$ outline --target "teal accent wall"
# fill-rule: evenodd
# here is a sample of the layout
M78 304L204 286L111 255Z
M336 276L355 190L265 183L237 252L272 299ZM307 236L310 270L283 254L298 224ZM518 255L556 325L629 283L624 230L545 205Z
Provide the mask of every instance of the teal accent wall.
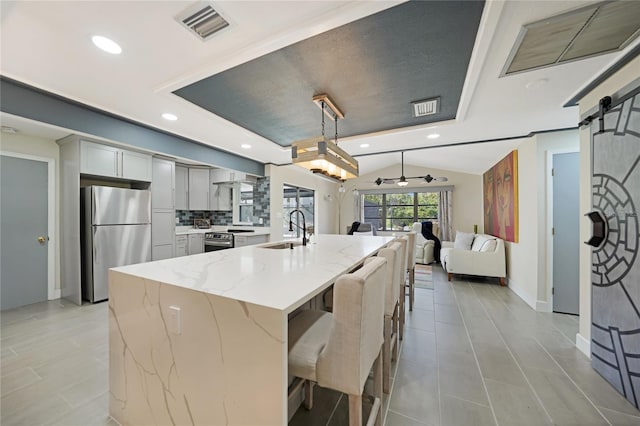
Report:
M8 78L0 76L0 110L6 113L53 125L119 142L146 150L162 153L167 155L185 158L219 167L228 168L260 176L264 176L264 164L226 151L214 148L192 140L175 135L120 117L36 88Z

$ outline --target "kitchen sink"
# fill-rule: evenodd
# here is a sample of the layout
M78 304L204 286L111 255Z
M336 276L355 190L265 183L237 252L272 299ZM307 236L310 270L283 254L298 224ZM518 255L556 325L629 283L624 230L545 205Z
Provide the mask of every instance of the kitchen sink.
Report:
M273 249L291 249L292 247L301 246L302 244L301 242L297 241L294 241L290 242L281 242L264 245L256 246L260 248Z

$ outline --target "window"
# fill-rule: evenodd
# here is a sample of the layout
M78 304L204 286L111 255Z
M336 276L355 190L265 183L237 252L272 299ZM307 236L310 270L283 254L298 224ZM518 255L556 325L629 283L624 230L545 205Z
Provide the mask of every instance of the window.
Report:
M237 182L233 184L233 194L232 199L233 203L233 224L248 224L253 225L254 221L253 210L253 194L254 186L253 184Z
M289 223L290 213L296 209L300 209L304 215L307 229L314 224L314 191L289 185L284 185L283 190L283 206L284 210L283 225L283 237L302 237L302 230L296 226L297 224L301 227L303 223L301 215L295 214L291 217L293 224L293 230L289 232Z
M437 221L438 217L439 193L433 192L409 192L405 193L375 193L363 195L363 221L371 224L379 230L390 231L397 231L408 230L411 226L413 222L432 221Z

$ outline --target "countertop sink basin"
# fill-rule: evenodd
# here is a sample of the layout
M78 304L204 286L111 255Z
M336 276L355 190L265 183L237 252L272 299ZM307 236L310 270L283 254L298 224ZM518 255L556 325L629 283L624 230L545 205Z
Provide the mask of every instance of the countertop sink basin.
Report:
M297 241L294 241L290 242L281 242L264 245L257 246L257 247L269 249L290 249L293 247L301 246L302 244L303 243Z

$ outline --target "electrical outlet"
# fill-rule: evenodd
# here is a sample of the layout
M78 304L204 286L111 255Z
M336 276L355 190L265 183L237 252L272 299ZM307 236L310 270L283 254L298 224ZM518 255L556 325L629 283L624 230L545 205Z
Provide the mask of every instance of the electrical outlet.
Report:
M171 306L169 308L168 322L167 326L169 332L177 335L181 334L181 307Z

